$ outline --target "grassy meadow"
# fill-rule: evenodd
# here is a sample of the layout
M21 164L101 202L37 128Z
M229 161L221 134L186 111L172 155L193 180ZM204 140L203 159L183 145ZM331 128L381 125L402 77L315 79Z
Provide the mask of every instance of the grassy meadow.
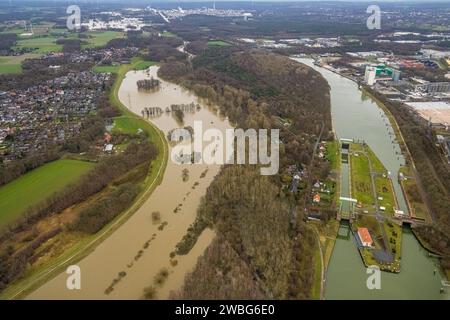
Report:
M93 163L74 160L58 160L46 164L36 169L29 172L15 180L5 185L0 187L0 226L5 225L21 215L29 207L35 205L70 184L75 182L78 178L94 166Z
M0 74L12 73L14 74L21 73L22 71L21 62L27 59L31 59L39 57L39 54L23 54L25 55L15 56L0 56Z

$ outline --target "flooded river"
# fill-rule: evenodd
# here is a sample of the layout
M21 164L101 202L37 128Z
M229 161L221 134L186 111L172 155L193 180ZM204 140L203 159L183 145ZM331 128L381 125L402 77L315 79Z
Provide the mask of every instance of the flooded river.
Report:
M29 295L28 299L141 299L145 287L153 284L154 276L163 268L170 270L167 280L161 287L157 286L157 298L167 298L171 290L176 290L182 285L185 274L193 269L198 258L214 238L214 232L206 229L188 255L176 257L178 264L171 267L169 256L195 218L200 199L220 169L218 165L178 165L169 160L162 182L140 209L92 252L78 263L81 269L82 279L81 290L67 290L66 285L67 274L62 273ZM442 279L436 262L420 245L408 228L404 229L402 248L402 264L400 274L382 273L381 290L368 290L366 286L367 274L352 236L348 236L348 226L342 225L326 274L325 299L443 299L449 297L440 293ZM373 101L362 96L355 83L330 71L313 65L311 59L295 59L318 70L329 82L331 89L331 108L334 130L339 138L365 140L390 172L400 208L406 211L405 201L397 180L398 169L404 162L392 129L384 113ZM194 96L176 85L162 81L161 89L152 93L138 92L136 81L156 76L158 67L154 66L147 71L129 72L123 82L119 92L119 98L129 109L139 115L145 107L156 107L164 110L161 116L149 119L166 134L172 129L180 126L171 114L164 111L172 104L202 103ZM199 111L185 113L184 126L193 126L193 120L201 120L204 128L217 128L223 131L231 125L207 106L203 105ZM168 223L162 231L152 222L151 215L153 211L161 212L161 220ZM121 271L126 273L114 286L114 290L107 295L105 291L118 276ZM185 167L189 170L189 180L183 183L182 172ZM206 177L199 178L207 170ZM173 212L178 207L180 211Z
M403 228L401 272L397 274L382 272L381 283L381 290L368 290L366 284L367 274L353 237L348 235L348 226L341 225L339 233L326 275L325 292L325 299L448 299L449 295L440 293L442 277L436 260L430 257L427 251L423 249L409 228ZM363 140L367 143L390 172L396 195L400 208L406 212L407 208L397 177L398 171L404 160L392 128L382 109L370 98L363 96L356 83L324 68L314 66L311 59L294 59L313 68L321 73L328 82L331 88L331 111L334 129L338 138L343 138Z
M201 198L219 170L221 166L204 164L188 165L178 165L170 160L171 147L169 147L169 158L162 182L143 205L121 226L77 264L81 269L81 290L67 290L66 285L67 274L62 273L29 295L28 299L137 299L142 298L144 288L153 285L157 290L156 297L162 299L167 298L172 290L179 289L183 282L185 274L193 269L198 258L211 242L215 235L212 230L206 229L188 255L175 257L178 262L176 266L171 266L169 256L195 219L198 206ZM194 120L201 120L204 129L216 128L224 132L226 128L231 128L230 124L209 107L202 104L197 97L174 84L162 81L159 90L149 93L137 91L136 81L144 79L157 78L158 66L154 66L145 71L129 71L119 90L119 97L122 103L139 116L144 108L160 108L164 111L161 115L150 120L166 134L172 129L185 126L193 126ZM173 104L188 104L193 103L201 105L200 109L195 108L195 112L185 112L184 123L180 126L173 116L164 110ZM154 284L154 276L164 267L170 271L167 279L161 287ZM152 211L159 211L161 215L161 222L168 222L162 231L158 229L159 224L153 224L151 217ZM105 290L113 283L114 279L120 279L109 294L105 294ZM183 169L188 169L188 181L183 181Z

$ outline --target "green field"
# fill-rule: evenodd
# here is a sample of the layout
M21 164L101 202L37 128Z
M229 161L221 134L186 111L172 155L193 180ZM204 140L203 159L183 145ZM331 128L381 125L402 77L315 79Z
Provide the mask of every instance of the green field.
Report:
M39 57L39 55L37 54L23 54L25 55L15 56L0 56L0 74L15 73L13 74L21 73L22 71L21 63L26 59L30 59Z
M62 33L63 29L50 29L49 33L38 36L23 37L18 40L15 48L18 49L25 49L23 48L34 49L34 53L39 53L58 52L62 51L63 46L56 43L57 39L79 39L87 44L82 44L82 48L88 48L101 47L107 44L110 40L123 37L124 35L122 32L110 31L87 32L81 34L87 35L87 38L80 38L78 33ZM61 36L65 34L66 38Z
M24 28L22 27L14 27L12 28L8 28L1 32L0 33L4 34L9 33L14 33L18 35L22 34L22 33L26 32Z
M94 67L93 71L99 73L118 73L119 67L121 66L117 65L111 65L109 66L98 66Z
M42 22L37 23L33 22L33 31L35 35L38 35L47 34L52 30L56 23L52 22L40 21ZM30 32L29 27L29 22L27 22L27 29L25 29L23 24L19 25L11 26L6 27L6 29L0 33L14 33L18 35L22 35L21 34Z
M367 154L370 158L372 166L372 170L375 172L382 173L387 173L387 171L383 164L369 147L366 147L365 150Z
M340 146L339 141L335 140L327 142L326 146L326 150L325 157L330 163L331 170L335 170L338 169L340 160L340 155L339 150Z
M227 42L220 40L215 40L211 41L208 41L208 45L211 46L230 46L231 44Z
M4 225L12 221L19 216L29 207L37 204L54 193L60 190L66 186L74 182L83 174L93 167L94 163L72 160L58 160L49 163L29 172L15 180L1 187L0 188L0 226Z
M350 158L351 164L352 196L362 203L365 206L373 205L375 201L373 194L370 172L370 168L369 159L371 164L372 170L376 175L374 179L377 197L381 197L383 199L378 201L379 205L386 207L385 215L393 215L393 210L396 206L395 197L390 179L387 175L387 171L381 162L369 147L358 144L351 144L351 148L352 154Z
M156 62L152 61L144 60L141 58L133 58L131 62L131 69L139 71L140 70L145 70L152 66L156 64ZM103 73L104 73L108 72L118 74L120 70L121 66L122 65L112 65L110 66L97 66L92 69L96 72Z
M155 65L157 63L153 61L143 60L139 58L135 58L132 62L133 66L133 70L143 70L147 69L151 66Z
M374 201L371 183L369 163L367 158L363 153L358 153L358 156L354 155L351 155L351 173L352 193L352 197L356 199L364 205L372 205Z
M168 31L165 31L161 33L161 36L166 37L175 37L177 36L173 33Z
M123 32L109 31L98 31L94 32L89 32L83 33L89 37L85 39L81 38L82 41L85 41L89 43L81 46L83 47L81 48L86 48L101 47L105 45L111 40L117 38L123 38L124 36Z
M395 215L393 210L397 208L396 203L394 192L391 181L388 177L378 176L375 179L375 181L377 196L383 198L378 201L379 206L382 206L386 208L384 215L391 216Z
M145 121L144 119L132 117L123 116L114 118L114 126L113 130L118 131L125 134L137 134L138 130L140 129L148 133L148 125Z
M41 36L39 37L34 37L26 38L22 39L17 42L16 49L33 49L35 53L39 53L58 52L62 51L62 45L56 44L57 37L51 36Z

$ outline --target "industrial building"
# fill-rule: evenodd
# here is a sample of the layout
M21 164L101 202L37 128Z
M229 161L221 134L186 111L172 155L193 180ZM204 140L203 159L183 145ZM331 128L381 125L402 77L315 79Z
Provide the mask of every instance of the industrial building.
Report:
M430 93L445 92L450 92L450 82L430 82L428 83L420 84L415 86L415 91L422 92Z
M398 70L393 68L387 67L384 65L374 65L370 66L367 66L365 72L365 78L364 78L366 83L371 86L372 85L379 81L392 81L396 82L400 80L400 78L401 72Z

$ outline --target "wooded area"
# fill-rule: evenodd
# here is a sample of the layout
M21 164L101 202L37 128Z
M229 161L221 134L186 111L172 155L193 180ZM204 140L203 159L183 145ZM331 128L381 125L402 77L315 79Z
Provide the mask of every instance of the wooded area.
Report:
M177 254L184 254L188 252L203 229L211 224L215 227L218 237L199 261L195 270L187 277L183 289L173 296L188 299L201 297L205 299L226 298L309 298L315 271L315 253L317 249L313 234L306 227L302 204L305 195L297 197L282 190L279 176L269 177L260 175L258 166L231 166L225 166L209 187L198 211L197 221L177 248ZM260 51L244 51L228 48L210 48L195 58L191 64L187 61L167 62L160 67L160 76L180 84L192 90L198 95L219 106L221 113L227 116L239 128L279 128L282 143L280 153L280 168L291 164L310 165L314 145L323 129L323 139L331 138L329 87L321 75L308 67L281 56ZM292 125L288 128L280 126L276 117L291 119ZM319 175L321 166L314 166L311 175Z

